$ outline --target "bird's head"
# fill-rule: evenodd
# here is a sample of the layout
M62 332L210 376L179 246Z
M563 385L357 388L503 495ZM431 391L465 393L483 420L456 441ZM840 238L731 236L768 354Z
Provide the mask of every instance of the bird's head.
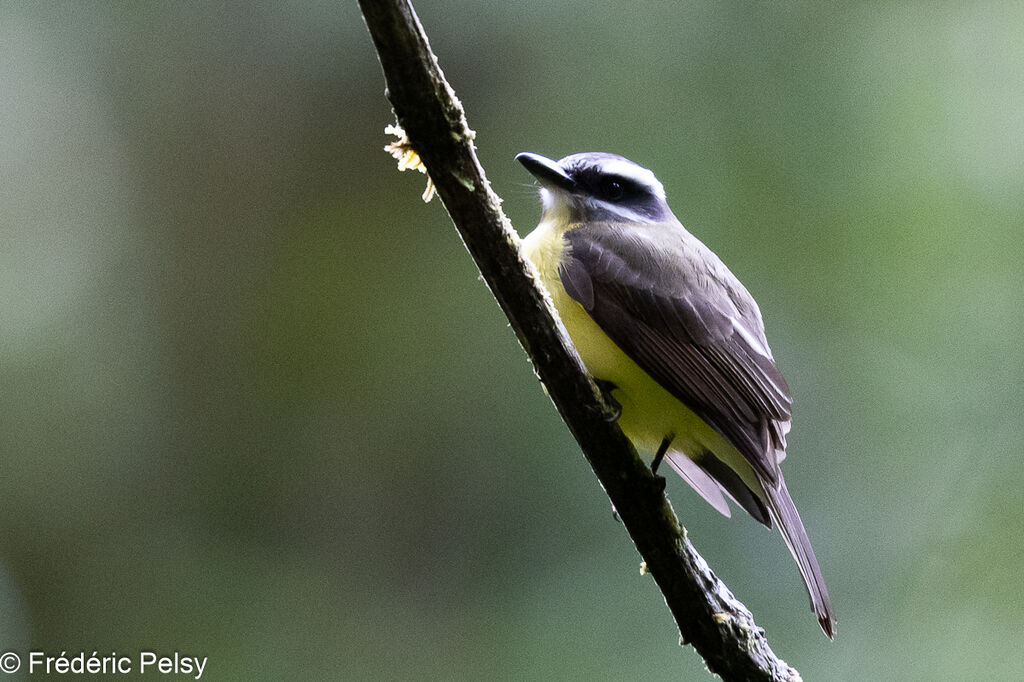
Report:
M574 154L555 161L533 153L524 152L515 156L540 183L543 212L542 220L554 220L570 224L604 222L654 223L662 221L671 213L666 203L664 188L652 172L623 157L607 153L591 152Z

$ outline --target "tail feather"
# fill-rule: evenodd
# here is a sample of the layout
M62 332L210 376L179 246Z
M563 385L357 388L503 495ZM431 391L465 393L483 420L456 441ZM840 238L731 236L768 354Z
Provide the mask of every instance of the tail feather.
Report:
M726 517L730 517L731 513L728 505L722 493L722 489L719 483L700 467L684 453L679 451L669 451L665 459L674 470L709 504Z
M772 516L779 527L785 541L797 563L809 595L812 609L815 613L823 631L830 639L834 639L836 619L827 588L821 573L820 568L803 524L781 474L776 485L768 484L764 485L768 506Z

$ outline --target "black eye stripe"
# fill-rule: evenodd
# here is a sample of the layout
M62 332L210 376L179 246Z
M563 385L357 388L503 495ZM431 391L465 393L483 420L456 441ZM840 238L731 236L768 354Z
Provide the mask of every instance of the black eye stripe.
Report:
M614 177L606 177L601 180L600 187L600 195L604 198L610 200L618 200L624 197L627 191L623 184Z
M575 184L569 193L570 209L575 220L591 220L602 221L629 220L632 215L642 222L654 222L672 213L665 202L662 187L651 172L618 156L603 154L578 154L563 158L558 163Z
M639 190L643 188L644 186L638 183L633 179L629 177L618 175L606 175L605 177L609 178L622 185L627 186Z
M592 194L607 200L633 199L643 197L652 194L651 189L644 184L639 183L633 179L622 175L602 173L594 169L587 169L576 174L577 181Z
M604 176L600 181L597 194L605 199L613 201L629 201L650 196L651 192L646 186L641 185L630 179L619 176Z

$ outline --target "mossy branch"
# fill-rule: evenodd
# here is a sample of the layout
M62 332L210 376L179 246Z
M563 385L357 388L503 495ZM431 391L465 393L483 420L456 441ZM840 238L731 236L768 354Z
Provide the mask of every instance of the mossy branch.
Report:
M411 154L418 155L462 239L532 362L550 397L578 443L613 504L678 624L681 642L690 643L703 658L708 669L726 680L792 681L801 679L797 671L775 656L748 609L736 599L689 542L662 490L663 486L642 461L615 422L610 409L586 373L562 325L538 283L534 269L519 253L519 239L501 210L499 197L492 191L475 153L473 130L469 129L463 108L442 73L412 6L407 0L360 0L360 5L383 68L389 99L406 138L391 149L407 167L419 165Z

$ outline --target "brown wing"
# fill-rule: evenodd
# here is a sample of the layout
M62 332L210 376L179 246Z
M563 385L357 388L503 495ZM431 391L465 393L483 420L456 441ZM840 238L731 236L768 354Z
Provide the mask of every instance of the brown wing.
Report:
M734 445L750 463L764 490L763 502L728 470L716 469L698 457L696 463L757 519L769 526L760 503L765 504L797 562L820 625L830 638L834 636L835 616L813 549L778 466L785 453L785 436L790 424L791 400L787 384L775 366L763 332L760 316L752 297L711 251L674 221L622 231L608 225L591 225L565 233L570 247L559 276L569 295L582 305L604 332L646 372ZM698 491L715 506L719 501L700 478Z
M791 405L788 386L773 362L753 299L713 253L675 223L640 227L626 235L608 225L590 226L565 233L571 249L559 275L569 295L580 303L608 336L645 371L728 440L743 454L760 476L774 483L778 477L778 461L784 452Z

